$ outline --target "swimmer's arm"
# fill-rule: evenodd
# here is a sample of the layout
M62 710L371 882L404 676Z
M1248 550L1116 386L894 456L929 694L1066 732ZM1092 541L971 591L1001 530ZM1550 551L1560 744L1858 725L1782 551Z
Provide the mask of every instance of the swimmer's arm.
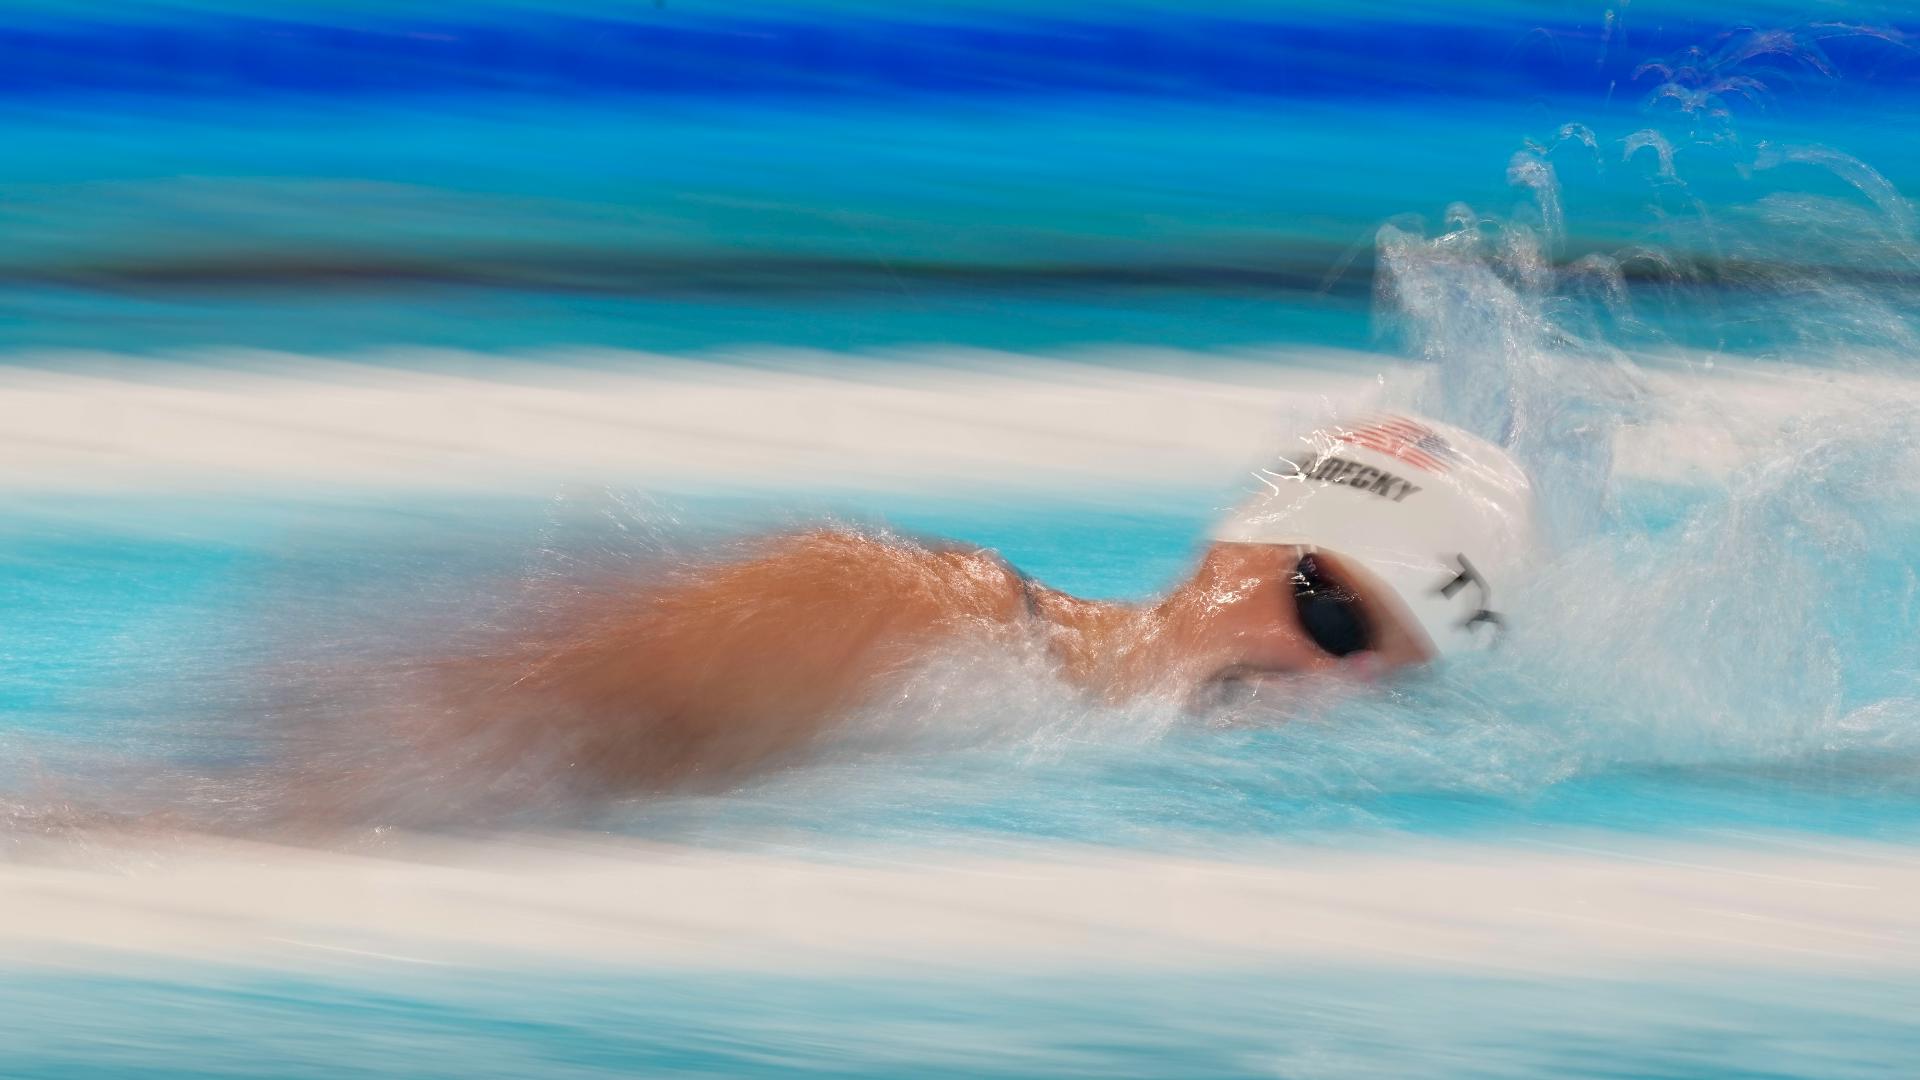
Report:
M672 585L599 599L571 638L533 658L511 689L575 731L583 763L630 780L669 782L721 777L767 760L806 741L837 716L867 700L881 679L955 638L1007 635L1027 614L1024 584L1003 562L983 552L929 550L832 531L777 538L749 559L706 569Z

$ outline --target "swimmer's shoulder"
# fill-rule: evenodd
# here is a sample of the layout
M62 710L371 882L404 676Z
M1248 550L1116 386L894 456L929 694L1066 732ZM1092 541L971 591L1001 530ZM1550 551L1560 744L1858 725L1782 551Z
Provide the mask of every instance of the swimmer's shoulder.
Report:
M950 615L1008 621L1030 618L1034 611L1034 583L999 553L973 544L823 527L778 537L772 547L776 558L793 562L797 571L837 583L840 587L916 606L925 605Z
M999 552L973 545L943 544L938 552L957 576L956 586L968 593L977 606L977 613L1008 621L1032 620L1039 617L1037 594L1040 586Z

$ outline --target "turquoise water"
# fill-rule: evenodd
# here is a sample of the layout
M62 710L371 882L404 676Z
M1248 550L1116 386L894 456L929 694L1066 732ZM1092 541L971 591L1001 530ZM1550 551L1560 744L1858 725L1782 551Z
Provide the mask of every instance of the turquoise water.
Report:
M1405 679L1355 697L1256 710L1256 723L1222 729L1149 710L1112 715L1040 686L1011 693L971 691L965 670L943 674L816 763L724 796L534 802L550 822L725 846L807 837L824 851L849 840L962 846L988 839L1026 837L1186 851L1272 837L1340 844L1343 837L1418 834L1497 838L1570 826L1713 841L1723 830L1782 829L1843 837L1912 840L1920 823L1914 679L1916 532L1904 528L1847 557L1811 550L1779 553L1803 579L1776 600L1808 596L1803 619L1716 644L1691 640L1693 625L1647 607L1646 598L1685 589L1761 591L1749 568L1702 565L1660 500L1598 545L1608 558L1651 563L1665 578L1629 567L1618 581L1632 603L1585 626L1539 625L1531 648L1463 662L1442 677ZM750 501L626 501L588 494L589 513L544 502L405 501L151 508L132 516L110 501L76 522L58 499L8 544L4 578L16 602L5 646L14 661L0 690L33 762L138 738L160 760L227 763L249 761L247 742L287 722L244 674L296 659L374 657L418 628L429 639L499 609L486 593L580 552L602 552L657 519L708 523L684 542L769 520ZM1154 498L1152 510L1087 503L964 502L935 506L913 497L789 500L776 522L868 521L992 546L1040 578L1086 594L1143 599L1182 575L1217 498L1188 492ZM1621 686L1611 659L1650 637L1666 643L1680 672L1649 671ZM460 816L426 823L463 829L487 823ZM1706 498L1682 522L1725 511ZM1745 543L1775 546L1777 534L1757 530ZM615 529L599 512L609 507L634 530Z
M578 344L755 367L784 345L836 358L937 368L959 348L1006 349L1120 371L1136 344L1177 348L1175 367L1346 349L1353 364L1414 358L1432 378L1422 405L1512 444L1542 480L1556 541L1512 647L1429 675L1206 715L1089 704L1023 668L964 656L936 666L803 765L724 794L651 799L542 783L486 806L400 770L357 825L487 835L554 827L727 849L840 853L874 843L935 858L1018 840L1209 856L1276 839L1329 851L1457 838L1510 854L1566 835L1727 847L1756 832L1909 851L1920 838L1920 535L1911 507L1915 416L1896 400L1920 356L1912 121L1920 90L1912 13L1900 5L1639 3L1628 5L1366 5L1338 18L1279 5L931 4L905 16L884 5L349 5L14 5L0 29L0 362L12 371L115 363L218 376L236 348L429 367L496 356L587 368L557 349ZM488 969L454 981L370 967L296 976L208 962L118 970L113 959L75 972L10 963L0 975L0 1074L23 1077L696 1075L1881 1076L1913 1071L1915 979L1818 968L1794 976L1662 968L1629 978L1484 979L1442 969L856 976ZM833 520L985 543L1047 583L1084 595L1142 599L1178 579L1232 486L1049 495L989 484L953 497L833 490L578 487L557 476L549 492L490 496L338 490L0 492L0 841L39 838L47 808L183 812L199 824L248 836L272 798L271 748L288 726L348 713L364 688L302 678L445 640L496 616L521 582L610 559L666 559L772 526ZM1708 445L1743 418L1648 389L1646 372L1687 370L1711 387L1710 363L1804 364L1884 388L1778 425L1731 475L1641 477L1611 468L1610 437L1668 419L1672 455Z
M911 16L864 4L482 5L451 14L424 5L304 5L263 16L240 4L45 6L0 26L0 138L10 151L0 171L0 345L152 352L236 345L331 353L399 343L507 350L574 342L682 352L758 341L851 349L927 341L1028 349L1128 341L1192 347L1366 339L1374 231L1411 215L1436 228L1453 201L1499 215L1513 207L1509 160L1530 148L1555 171L1567 233L1559 257L1653 245L1679 264L1671 276L1635 266L1640 320L1709 345L1764 346L1796 332L1746 307L1756 280L1844 272L1861 289L1897 288L1911 261L1834 215L1896 215L1882 189L1911 190L1920 159L1899 131L1916 100L1912 13L1896 3L1706 4L1685 0L1607 6L1366 6L1335 15L1280 6L918 4ZM1849 158L1795 156L1814 146Z
M376 988L318 977L272 978L213 970L107 980L72 975L0 980L0 999L21 1022L10 1072L24 1078L301 1077L332 1074L421 1077L786 1076L1058 1077L1123 1075L1250 1076L1622 1077L1868 1078L1920 1054L1913 985L1865 978L1821 979L1814 1003L1784 1005L1812 989L1803 981L1704 978L1682 971L1615 979L1570 977L1545 996L1530 980L1360 971L1167 972L1119 977L950 978L944 981L588 974L530 979L523 972L469 972L459 980L402 976ZM317 1010L335 1019L324 1035L306 1021ZM53 1004L62 999L94 1006L81 1017Z

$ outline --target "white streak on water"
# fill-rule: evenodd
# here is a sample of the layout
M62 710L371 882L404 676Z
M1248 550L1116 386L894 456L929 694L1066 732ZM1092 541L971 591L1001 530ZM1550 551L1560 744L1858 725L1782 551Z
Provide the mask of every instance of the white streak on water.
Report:
M1240 858L1189 858L1040 844L895 862L885 850L828 861L555 836L519 836L468 844L414 839L371 853L328 852L213 840L173 840L164 853L105 841L87 855L52 850L53 862L20 861L0 869L0 954L7 962L114 963L166 957L304 969L315 952L405 964L534 963L559 967L763 971L1063 971L1147 967L1202 969L1351 960L1491 973L1626 972L1651 962L1774 969L1816 963L1892 973L1920 969L1920 868L1881 858L1877 845L1838 843L1821 856L1646 841L1602 850L1555 844L1549 850L1452 843L1343 852L1262 845Z
M0 371L0 492L258 491L305 484L334 489L473 491L530 490L575 480L692 490L924 490L938 482L1035 490L1230 486L1268 459L1287 428L1335 409L1421 401L1433 369L1381 354L1316 350L1230 357L1151 350L1102 351L1098 366L1074 360L942 348L890 359L785 351L706 360L617 353L559 354L540 362L421 351L352 362L242 353L203 357L191 366L133 364L110 356L53 358ZM1796 419L1920 402L1920 386L1893 357L1808 357L1805 364L1733 362L1699 353L1641 358L1647 413L1615 434L1616 477L1708 484L1780 447L1786 427Z

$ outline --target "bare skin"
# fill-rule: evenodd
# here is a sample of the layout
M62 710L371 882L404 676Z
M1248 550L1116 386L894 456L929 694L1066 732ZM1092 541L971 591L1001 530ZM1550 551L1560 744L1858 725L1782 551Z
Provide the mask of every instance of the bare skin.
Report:
M1290 574L1301 553L1292 547L1216 543L1206 551L1192 576L1157 602L1139 605L1084 600L1027 582L992 553L891 542L842 532L820 531L771 539L752 557L660 585L602 590L568 612L565 632L516 656L442 664L446 722L432 736L472 745L482 732L490 754L524 754L534 742L605 781L644 789L720 786L789 756L928 653L962 643L1010 645L1040 637L1066 679L1112 701L1143 694L1187 695L1219 680L1306 673L1374 671L1421 661L1425 654L1358 576L1351 576L1376 632L1373 652L1338 659L1320 650L1297 623Z
M1114 699L1150 693L1185 696L1217 680L1318 673L1373 674L1427 660L1424 645L1407 630L1381 587L1331 554L1320 553L1360 595L1377 640L1369 652L1343 658L1332 656L1316 646L1297 621L1292 596L1292 571L1302 552L1291 546L1218 543L1209 546L1192 575L1159 601L1144 605L1092 602L1044 590L1039 608L1055 629L1056 652L1069 679Z

